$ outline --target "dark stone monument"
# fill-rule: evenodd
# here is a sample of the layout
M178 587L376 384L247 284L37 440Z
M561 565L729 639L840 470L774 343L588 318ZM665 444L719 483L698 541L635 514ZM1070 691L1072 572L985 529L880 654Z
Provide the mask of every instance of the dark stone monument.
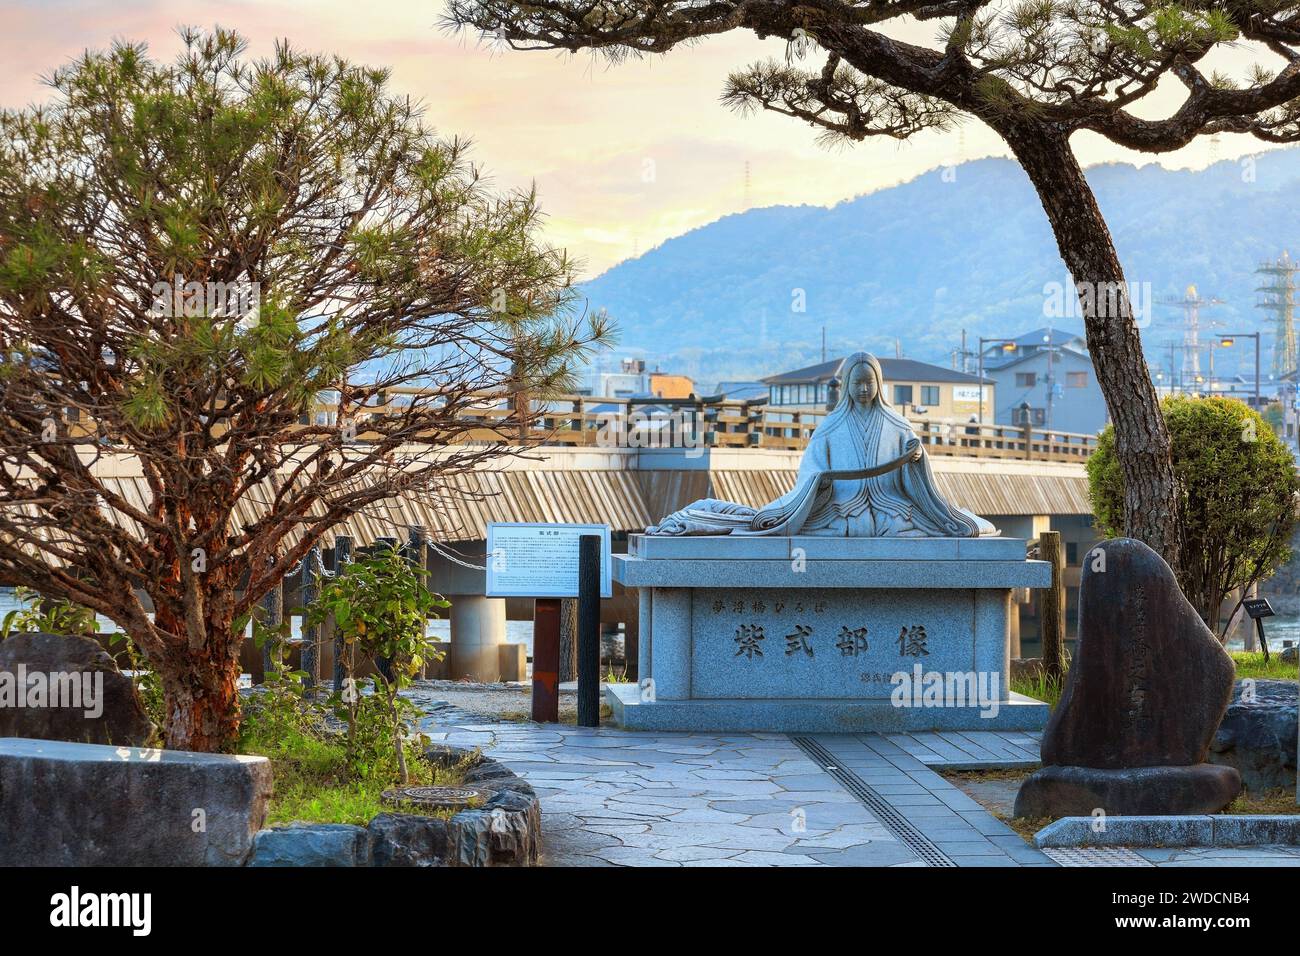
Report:
M1015 815L1030 818L1091 815L1099 809L1108 815L1165 815L1213 813L1223 808L1241 792L1241 780L1236 768L1207 764L1208 749L1231 698L1235 673L1232 660L1183 595L1167 563L1147 546L1129 538L1105 542L1084 558L1080 591L1079 641L1063 695L1042 737L1042 768L1024 781L1016 800Z
M130 679L120 672L110 655L95 641L86 637L22 631L0 641L0 736L142 747L148 742L153 728L136 697Z

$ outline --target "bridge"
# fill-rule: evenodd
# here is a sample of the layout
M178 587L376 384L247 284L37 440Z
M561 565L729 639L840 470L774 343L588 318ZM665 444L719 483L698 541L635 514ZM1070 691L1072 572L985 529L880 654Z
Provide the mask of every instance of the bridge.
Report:
M422 527L434 544L428 551L429 585L452 599L450 622L453 648L449 676L495 680L498 674L485 672L505 637L507 620L532 620L531 601L485 598L485 534L489 522L603 523L612 526L615 551L626 551L627 538L698 498L715 497L759 508L793 488L802 451L824 414L773 409L761 403L698 399L670 401L571 396L548 400L534 426L522 434L503 429L506 410L486 405L470 413L482 422L462 439L525 449L448 479L445 495L413 495L384 502L340 524L321 544L332 548L334 534L346 534L362 544L384 537L405 538L410 527ZM987 518L1007 536L1031 539L1047 529L1060 531L1067 557L1066 588L1078 586L1078 560L1094 544L1084 462L1096 449L1095 436L992 424L942 422L918 418L911 421L928 453L939 488L948 500ZM131 457L104 455L96 468L130 500L147 502L150 492ZM637 633L637 597L616 585L614 598L603 603L603 622L632 636ZM400 409L403 396L395 392L367 413L384 416ZM310 413L318 425L331 422L332 408L321 404ZM239 520L256 519L257 501L248 499L240 508ZM365 441L364 419L358 426L358 440Z

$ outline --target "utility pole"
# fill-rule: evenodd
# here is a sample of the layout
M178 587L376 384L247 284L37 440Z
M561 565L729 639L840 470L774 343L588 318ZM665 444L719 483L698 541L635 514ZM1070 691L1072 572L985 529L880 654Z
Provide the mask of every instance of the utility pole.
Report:
M1182 298L1165 296L1155 300L1161 304L1180 306L1184 312L1184 330L1182 376L1184 380L1190 377L1194 382L1200 378L1199 347L1200 309L1223 304L1224 300L1216 297L1206 298L1200 296L1195 285L1188 285Z
M1015 347L1015 340L1004 338L988 338L981 336L978 340L978 347L979 411L979 425L984 423L984 396L985 392L984 379L984 352L985 344L1000 344L1004 351L1013 351Z
M1296 275L1300 268L1290 257L1288 252L1284 251L1283 255L1275 261L1262 263L1255 273L1269 277L1256 291L1263 293L1263 299L1256 307L1275 314L1276 337L1273 356L1272 371L1275 378L1281 378L1297 369L1297 346L1294 316L1297 289Z
M1047 392L1045 422L1045 427L1050 430L1052 426L1052 415L1055 386L1054 371L1054 362L1053 331L1049 324L1047 335L1044 338L1047 351L1047 373L1046 380Z
M1257 413L1260 409L1260 380L1261 376L1260 359L1260 333L1222 333L1217 344L1221 347L1232 347L1236 338L1252 338L1254 342L1255 381L1254 386L1254 407Z

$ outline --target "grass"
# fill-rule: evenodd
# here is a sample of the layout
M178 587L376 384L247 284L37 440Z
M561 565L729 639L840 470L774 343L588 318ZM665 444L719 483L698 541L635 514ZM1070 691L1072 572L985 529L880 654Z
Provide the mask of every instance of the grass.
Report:
M1297 663L1283 663L1280 656L1280 649L1271 652L1269 664L1265 665L1262 652L1233 651L1229 652L1236 665L1237 678L1276 679L1288 679L1295 680L1297 676Z
M1225 814L1247 814L1292 815L1300 814L1300 809L1297 805L1295 790L1288 788L1277 788L1256 792L1246 790L1231 804L1221 812Z
M1237 678L1274 679L1286 679L1295 680L1297 676L1297 664L1282 662L1279 650L1271 652L1269 664L1265 665L1262 652L1229 651L1235 664ZM1010 683L1010 690L1046 702L1053 711L1061 698L1063 685L1057 685L1045 680L1040 673L1012 679Z
M241 748L243 752L265 756L271 761L274 782L267 820L268 825L297 821L364 825L381 813L404 812L381 801L382 792L399 784L395 769L377 767L368 776L359 779L349 767L345 743L341 735L330 733L318 734L300 730L281 730L274 738L254 737L245 741ZM424 759L412 744L408 744L407 761L412 785L455 786L463 782L464 775L478 758L477 754L451 767L437 767ZM449 817L454 811L429 810L422 808L415 813L425 816Z
M1064 685L1047 680L1040 672L1024 677L1013 677L1010 682L1010 690L1047 703L1053 711L1059 702Z

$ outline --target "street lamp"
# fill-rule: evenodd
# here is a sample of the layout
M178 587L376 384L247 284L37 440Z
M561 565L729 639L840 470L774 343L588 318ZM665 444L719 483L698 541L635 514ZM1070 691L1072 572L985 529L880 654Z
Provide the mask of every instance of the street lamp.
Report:
M1254 408L1258 413L1260 406L1260 380L1261 376L1260 359L1260 332L1252 333L1229 333L1221 334L1219 341L1220 347L1231 347L1237 337L1254 339L1255 379L1254 392Z
M989 338L981 336L979 340L979 364L978 369L979 387L979 423L983 425L984 387L984 348L986 343L999 343L1003 352L1012 352L1016 350L1017 344L1014 339L999 338L995 337Z

